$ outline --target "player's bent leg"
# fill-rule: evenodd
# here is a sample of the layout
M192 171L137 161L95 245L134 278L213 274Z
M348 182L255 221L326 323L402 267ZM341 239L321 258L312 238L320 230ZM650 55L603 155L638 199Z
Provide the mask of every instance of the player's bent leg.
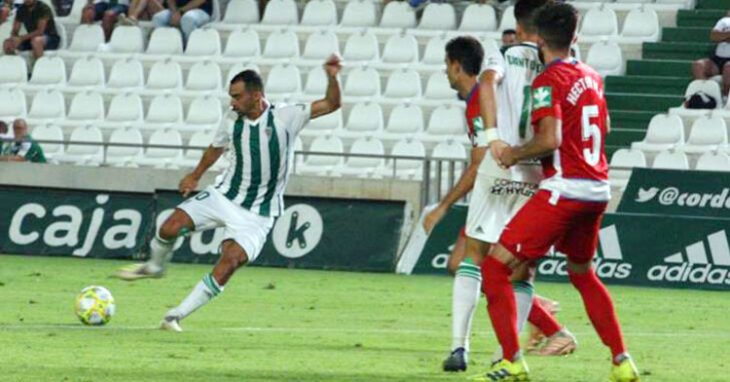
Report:
M180 321L207 303L222 292L226 283L237 269L248 262L248 256L243 248L232 239L227 239L221 245L221 256L212 273L205 275L201 281L196 285L191 293L176 307L167 312L160 324L160 329L178 332L182 331L180 325Z
M190 216L184 211L178 208L173 213L162 225L149 244L150 250L150 257L147 262L123 267L116 272L115 276L124 280L131 281L137 280L143 278L159 278L163 276L165 271L165 266L172 254L175 241L178 236L186 234L194 229L194 223Z
M481 274L479 266L482 255L489 248L489 244L467 237L464 245L465 253L451 253L462 259L455 273L452 295L452 344L450 353L443 363L443 370L448 372L457 371L465 371L467 367L469 346L469 338L473 321L474 312L478 304L481 282Z

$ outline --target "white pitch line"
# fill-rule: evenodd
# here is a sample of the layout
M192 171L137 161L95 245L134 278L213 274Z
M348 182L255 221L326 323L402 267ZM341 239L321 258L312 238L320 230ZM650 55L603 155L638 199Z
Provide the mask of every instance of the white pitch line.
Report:
M437 336L448 335L448 329L441 330L397 329L367 329L357 328L347 329L343 328L283 327L226 327L224 328L217 328L201 329L205 331L218 330L233 332L288 332L311 333L343 333L366 334L390 334L413 335L432 335ZM90 330L117 330L142 331L157 330L158 326L121 326L112 324L98 327L91 326L66 324L62 325L43 324L11 325L0 325L0 331L7 330L53 329ZM691 337L730 338L730 333L724 332L689 331L681 332L624 332L625 336L632 337ZM595 331L584 331L580 332L573 332L573 334L583 336L595 335ZM491 335L492 331L480 331L472 334L481 335ZM201 331L200 327L191 331Z

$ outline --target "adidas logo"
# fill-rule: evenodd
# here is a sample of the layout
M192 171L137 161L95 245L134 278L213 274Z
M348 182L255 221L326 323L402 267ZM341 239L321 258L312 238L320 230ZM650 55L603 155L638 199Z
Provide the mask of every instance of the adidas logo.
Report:
M601 278L627 279L631 274L632 266L630 263L624 262L615 225L602 228L599 232L599 240L601 252L596 254L593 263L593 267L597 275ZM567 271L567 262L564 254L554 252L538 265L538 273L542 275L551 275L568 276Z
M706 240L697 242L687 246L684 253L680 252L671 255L664 258L664 263L669 265L656 265L649 269L647 278L651 281L702 283L730 285L730 248L725 230L721 230L707 236ZM706 249L709 249L709 257Z

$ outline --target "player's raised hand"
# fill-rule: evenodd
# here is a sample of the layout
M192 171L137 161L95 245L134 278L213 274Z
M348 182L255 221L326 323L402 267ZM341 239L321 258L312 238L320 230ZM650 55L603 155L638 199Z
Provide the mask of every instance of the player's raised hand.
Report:
M188 174L181 180L179 186L179 190L183 197L188 197L197 187L198 183L198 179L192 174Z
M337 75L341 69L341 58L337 53L333 53L327 60L324 64L324 69L329 77L333 77Z

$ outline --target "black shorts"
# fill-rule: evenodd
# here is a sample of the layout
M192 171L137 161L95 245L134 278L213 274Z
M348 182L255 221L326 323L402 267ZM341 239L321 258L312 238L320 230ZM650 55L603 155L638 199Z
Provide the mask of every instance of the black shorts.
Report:
M730 62L730 57L720 57L714 54L710 57L710 58L717 67L720 73L721 72L722 72L724 67L726 63Z
M59 48L60 42L60 37L57 35L50 36L50 35L45 34L43 35L46 39L45 50L55 50ZM20 44L18 49L21 51L27 51L32 49L31 42L30 40L26 40Z
M101 2L94 5L95 17L95 21L99 21L103 18L103 14L107 11L113 11L117 17L121 14L126 14L128 10L128 6L119 4L114 6L107 2Z

